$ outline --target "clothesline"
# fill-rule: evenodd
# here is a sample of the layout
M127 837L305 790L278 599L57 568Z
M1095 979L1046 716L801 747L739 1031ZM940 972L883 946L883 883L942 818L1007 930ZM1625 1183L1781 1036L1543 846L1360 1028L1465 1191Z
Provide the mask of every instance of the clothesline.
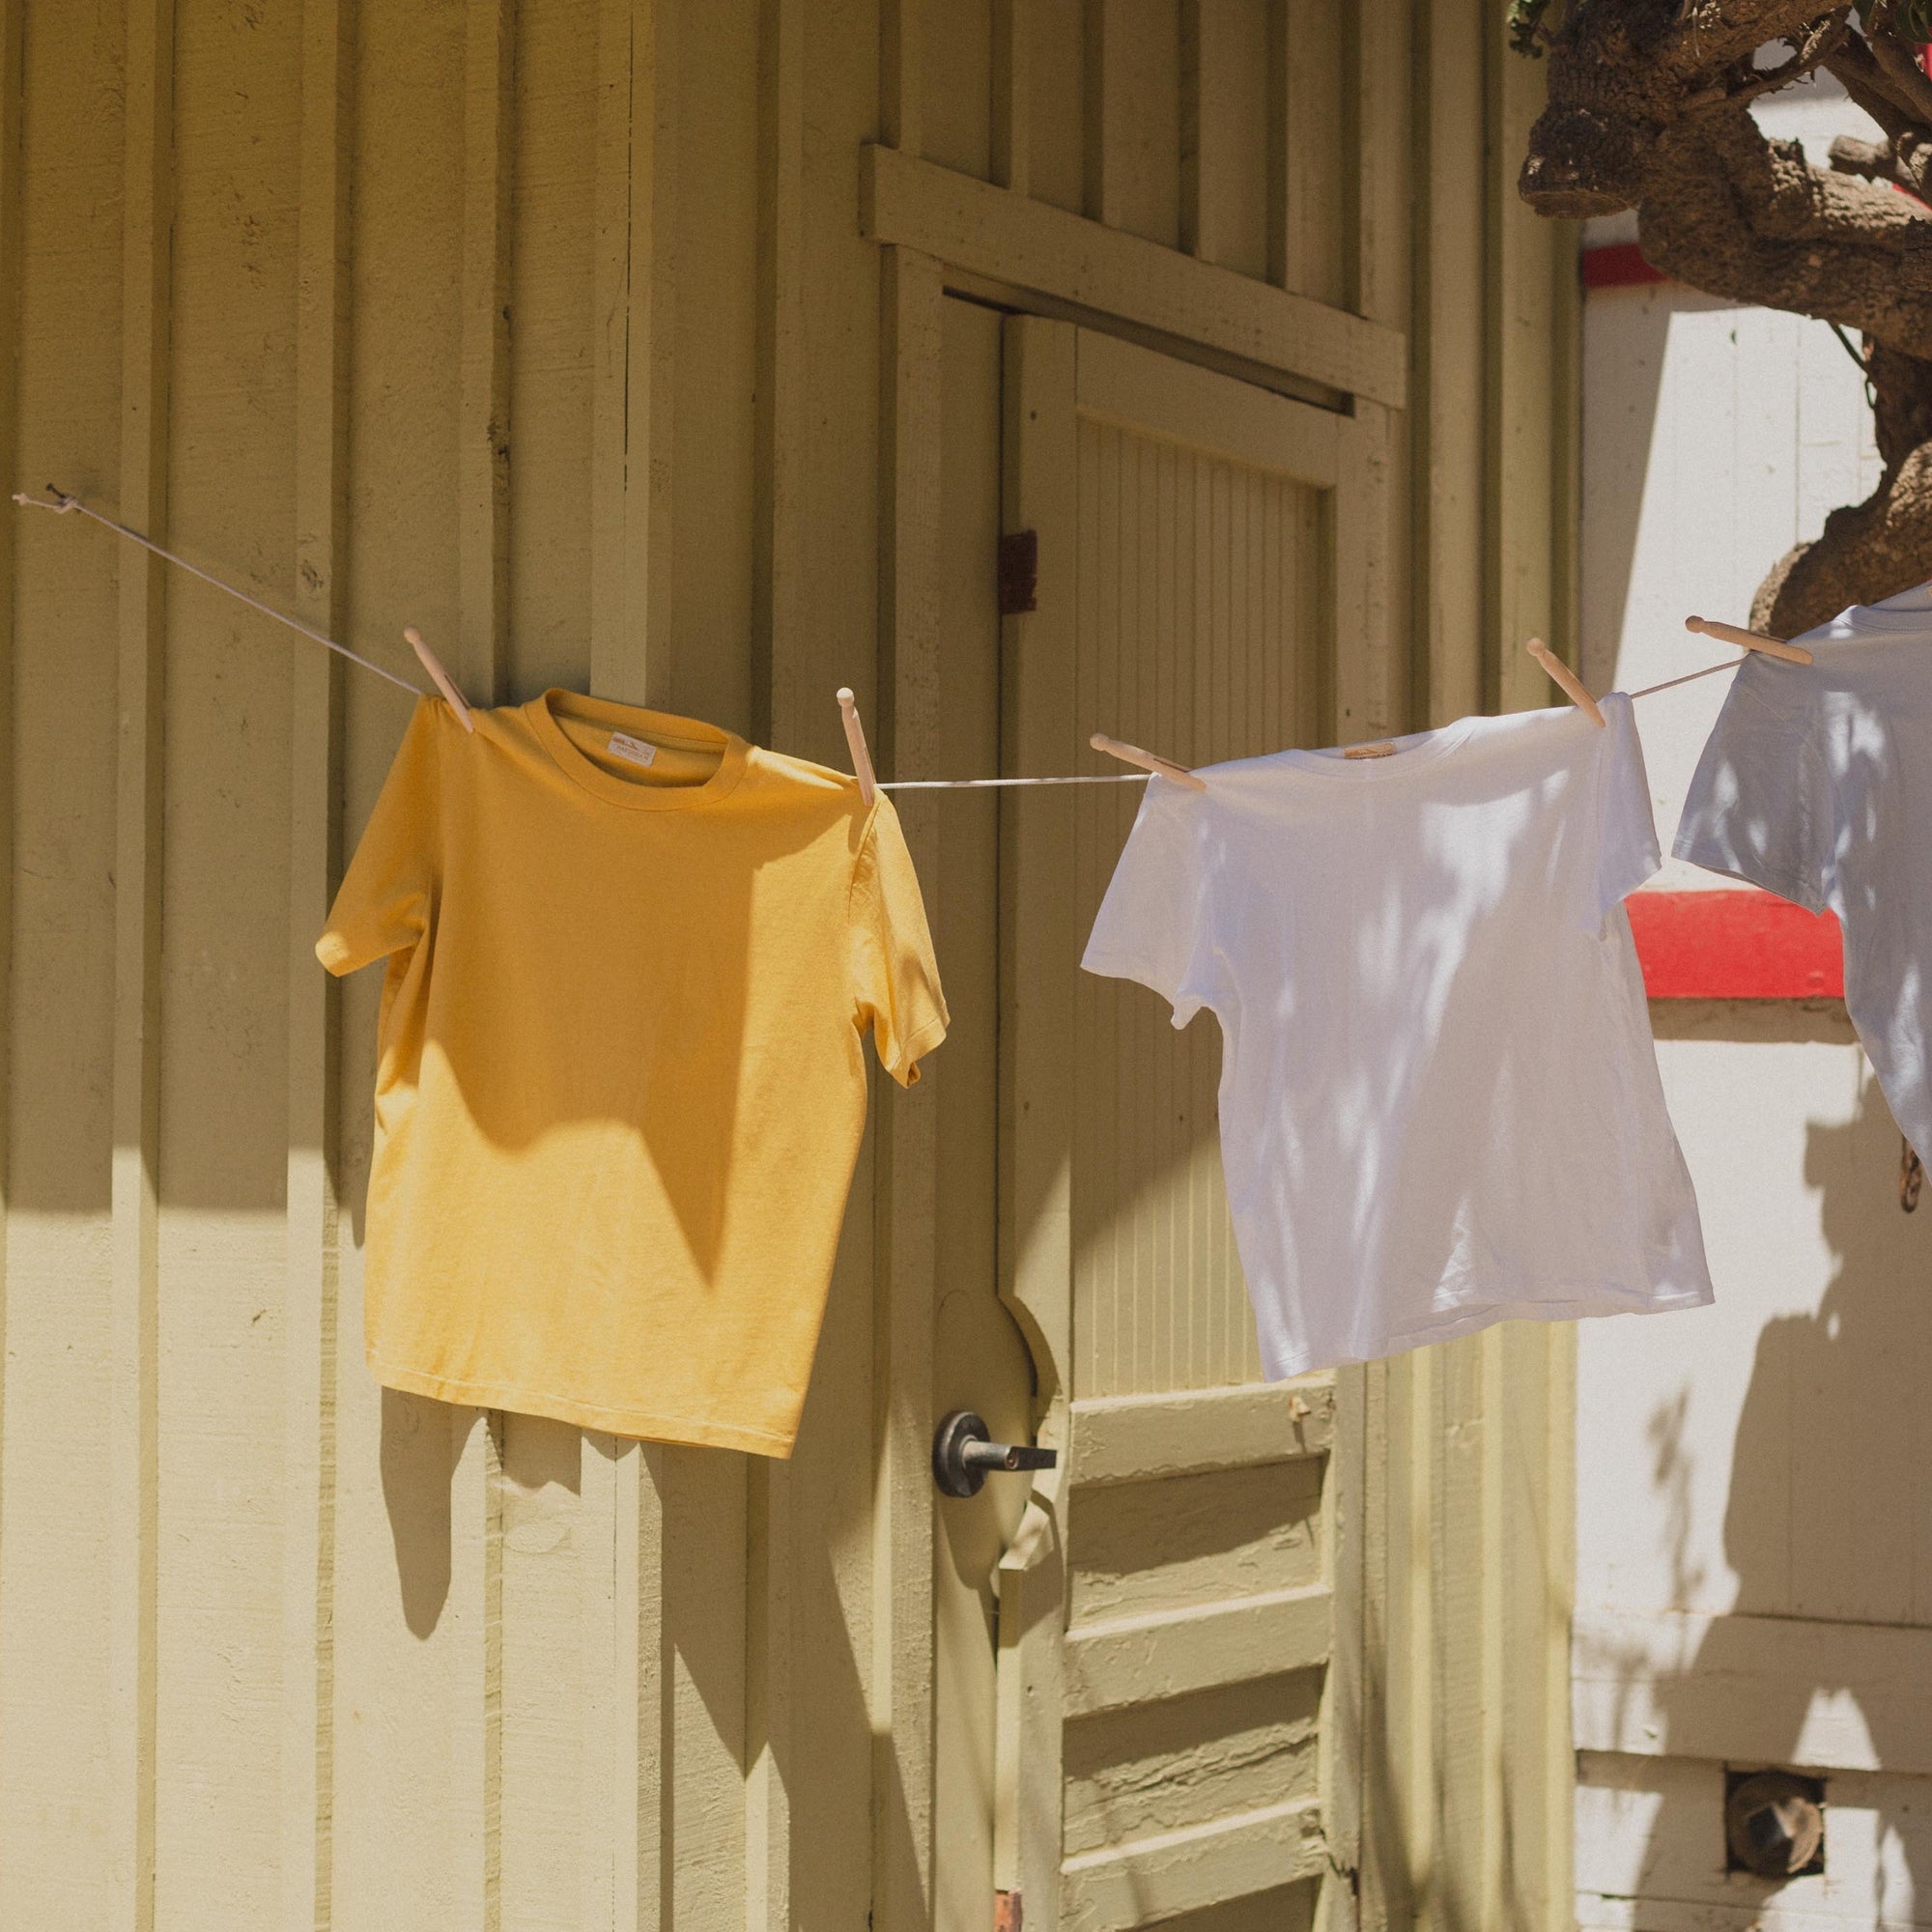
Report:
M78 513L272 619L418 697L432 694L312 627L213 574L137 531L93 508L78 497L48 483L49 502L17 491L12 499L20 506L44 509L57 514ZM897 781L878 781L876 788L883 791L1033 787L1072 784L1145 783L1152 774L1140 771L1122 774ZM1739 657L1628 694L1634 701L1734 668L1748 657Z
M1084 775L1021 778L1003 777L957 780L878 781L876 789L888 791L915 789L945 789L1113 783L1144 783L1153 775L1145 771L1124 774Z
M42 508L57 514L79 513L177 566L281 624L296 631L401 688L427 696L419 687L328 637L160 546L139 532L97 511L83 501L50 484L45 487L55 501L43 502L23 493L14 493L13 500L24 507Z
M1748 659L1748 653L1735 661L1727 661L1633 692L1629 696L1634 701L1727 669L1734 669Z
M1119 775L1087 775L1068 777L1010 778L878 781L878 790L938 789L1094 783L1144 783L1153 774L1138 772ZM1735 669L1746 658L1726 661L1628 694L1633 701L1726 670Z

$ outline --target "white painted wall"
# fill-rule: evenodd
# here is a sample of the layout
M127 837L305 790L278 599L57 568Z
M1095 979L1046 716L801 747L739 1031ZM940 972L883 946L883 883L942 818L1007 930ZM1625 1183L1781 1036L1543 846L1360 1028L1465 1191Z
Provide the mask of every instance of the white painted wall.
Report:
M1583 1323L1579 1346L1576 1690L1577 1912L1581 1925L1664 1932L1932 1926L1932 1204L1910 1219L1897 1207L1898 1137L1845 1019L1836 1006L1660 1004L1654 1010L1666 1093L1699 1196L1719 1300L1706 1311ZM1753 586L1781 551L1870 488L1879 470L1859 372L1826 327L1662 286L1593 293L1585 316L1583 621L1586 675L1596 686L1636 689L1712 662L1714 646L1681 628L1690 611L1743 621ZM1725 1870L1721 1811L1724 1764L1799 1767L1828 1779L1827 1870L1778 1888ZM1667 847L1691 769L1729 682L1719 675L1646 700L1638 707L1660 832ZM1821 156L1833 132L1870 128L1829 82L1766 102L1761 119ZM1726 889L1726 883L1671 861L1657 887ZM1592 242L1633 237L1606 224Z

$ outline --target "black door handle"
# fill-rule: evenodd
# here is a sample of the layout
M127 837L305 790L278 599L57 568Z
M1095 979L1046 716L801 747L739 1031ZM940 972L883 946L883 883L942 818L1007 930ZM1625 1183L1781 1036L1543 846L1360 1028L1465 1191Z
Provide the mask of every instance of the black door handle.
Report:
M976 1412L961 1409L949 1413L940 1421L933 1440L932 1464L935 1483L943 1494L966 1498L978 1493L988 1472L1032 1470L1055 1467L1059 1458L1055 1449L992 1441L986 1424Z

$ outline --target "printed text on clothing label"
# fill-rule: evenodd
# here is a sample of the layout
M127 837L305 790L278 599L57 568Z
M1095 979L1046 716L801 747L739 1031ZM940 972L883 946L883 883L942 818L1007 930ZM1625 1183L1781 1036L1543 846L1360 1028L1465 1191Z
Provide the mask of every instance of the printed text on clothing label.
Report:
M614 732L611 737L608 748L611 755L646 767L654 763L658 751L654 745L621 732Z

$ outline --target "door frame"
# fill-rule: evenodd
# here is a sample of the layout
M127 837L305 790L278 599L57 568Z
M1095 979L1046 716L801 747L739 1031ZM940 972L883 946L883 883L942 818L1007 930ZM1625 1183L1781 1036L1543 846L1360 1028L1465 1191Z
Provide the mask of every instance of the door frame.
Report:
M1322 410L1069 322L1018 314L1007 319L1003 383L1003 529L1036 533L1037 569L1033 610L1002 619L1003 773L1033 777L1060 770L1070 747L1112 721L1076 718L1078 422L1087 415L1290 475L1321 491L1328 569L1318 705L1322 742L1384 735L1398 727L1387 577L1390 476L1386 412L1362 403L1353 414ZM1028 1921L1052 1928L1063 1922L1063 1715L1066 1707L1067 1505L1084 1455L1071 1390L1073 1302L1072 1093L1064 1059L1075 1023L1071 961L1083 951L1069 843L1063 829L1009 804L1001 823L1001 1290L1035 1357L1037 1439L1061 1451L1058 1467L1035 1479L1022 1526L999 1567L999 1764L996 1778L995 1888L1023 1897ZM1364 1578L1365 1378L1354 1368L1335 1375L1326 1409L1296 1428L1330 1456L1322 1514L1333 1618L1320 1644L1326 1662L1320 1742L1322 1816L1319 1841L1299 1847L1293 1877L1332 1870L1345 1884L1348 1906L1327 1908L1329 1924L1350 1922L1359 1858ZM1272 1405L1238 1390L1214 1397L1247 1426ZM1188 747L1151 748L1185 758Z

